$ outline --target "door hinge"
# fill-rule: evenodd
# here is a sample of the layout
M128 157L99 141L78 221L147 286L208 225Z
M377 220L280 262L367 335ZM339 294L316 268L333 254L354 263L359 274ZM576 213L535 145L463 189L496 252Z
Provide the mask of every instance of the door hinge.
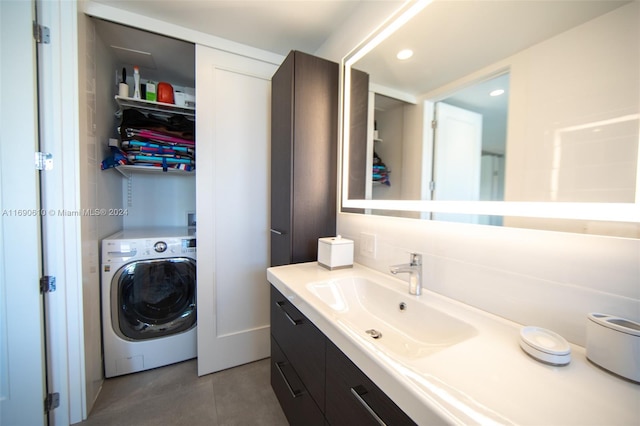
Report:
M33 34L34 38L37 43L46 44L50 44L50 31L49 27L41 25L34 21L33 24Z
M54 276L44 276L40 278L40 292L43 293L48 293L55 292L56 290L56 277Z
M49 393L45 399L44 403L45 407L45 413L47 413L59 407L60 403L60 394L56 392L54 393Z
M435 181L430 181L429 184L429 189L430 191L434 191L435 189Z
M37 170L43 171L43 170L47 171L53 169L53 156L51 153L35 152L35 166Z
M435 119L431 121L431 127L432 129L436 129L437 127L437 119L436 121Z

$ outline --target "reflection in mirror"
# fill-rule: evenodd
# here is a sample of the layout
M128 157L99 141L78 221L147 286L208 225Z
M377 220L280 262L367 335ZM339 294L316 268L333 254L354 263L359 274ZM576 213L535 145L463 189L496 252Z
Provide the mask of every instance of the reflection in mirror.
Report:
M497 77L471 85L436 103L433 108L432 128L433 132L433 168L429 185L432 200L504 201L504 191L507 115L508 107L509 75L506 73ZM445 213L436 213L431 215L431 219L497 225L502 225L501 217L495 216L468 215L464 216Z
M620 211L637 213L639 118L640 92L640 8L637 1L557 1L535 2L507 1L434 1L401 27L362 56L358 49L346 59L345 84L345 126L344 139L345 155L343 191L346 206L363 206L355 212L390 214L419 218L582 232L606 233L609 226L613 235L640 237L637 217ZM491 208L452 215L438 201L499 201ZM574 216L544 212L549 202L574 204L579 209L613 213ZM542 212L521 213L507 217L500 208L513 202L535 202ZM627 224L608 225L590 220L572 221L555 217L588 217L598 221L631 217ZM394 58L398 50L412 48L413 56L403 61ZM484 101L495 101L495 109L477 103L479 93ZM425 204L403 203L398 200L423 200ZM504 90L500 96L488 96L497 88ZM352 200L371 200L376 203L348 203ZM375 160L385 167L373 169ZM601 204L594 208L584 202ZM350 83L357 77L360 85ZM358 105L356 112L349 105Z

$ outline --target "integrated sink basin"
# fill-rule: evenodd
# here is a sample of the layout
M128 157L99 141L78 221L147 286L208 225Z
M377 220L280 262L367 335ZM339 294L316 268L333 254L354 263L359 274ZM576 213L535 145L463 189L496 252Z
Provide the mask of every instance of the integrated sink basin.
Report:
M372 342L381 349L403 357L416 358L427 356L475 336L478 332L473 326L427 305L422 299L428 296L413 296L395 289L391 286L362 277L349 277L309 283L305 286L314 296L329 307L336 321L350 333L358 337Z

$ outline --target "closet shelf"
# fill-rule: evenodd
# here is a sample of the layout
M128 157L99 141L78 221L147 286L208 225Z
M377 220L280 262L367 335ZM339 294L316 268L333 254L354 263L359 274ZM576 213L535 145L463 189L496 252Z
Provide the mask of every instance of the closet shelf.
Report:
M195 171L187 171L179 169L175 169L169 168L166 172L162 170L162 168L157 167L153 167L138 165L121 165L114 168L126 178L130 178L133 173L164 174L175 176L195 176Z
M170 104L131 98L127 97L123 97L116 95L115 99L121 109L133 108L165 114L178 114L190 117L195 118L195 107L186 107L178 106L174 104Z

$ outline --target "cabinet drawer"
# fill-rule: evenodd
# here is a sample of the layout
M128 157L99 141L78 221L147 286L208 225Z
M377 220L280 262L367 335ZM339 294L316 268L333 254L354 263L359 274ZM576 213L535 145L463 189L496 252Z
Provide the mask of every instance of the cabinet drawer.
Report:
M292 425L312 425L324 426L325 422L324 415L304 386L304 385L272 336L271 341L271 385L287 417L288 422Z
M413 421L390 399L353 363L330 341L327 343L326 394L326 409L325 414L328 422L333 426L347 425L372 426L383 424L396 426L403 425L416 425Z
M296 308L278 290L271 286L271 333L313 398L321 409L324 409L325 401L325 336Z

